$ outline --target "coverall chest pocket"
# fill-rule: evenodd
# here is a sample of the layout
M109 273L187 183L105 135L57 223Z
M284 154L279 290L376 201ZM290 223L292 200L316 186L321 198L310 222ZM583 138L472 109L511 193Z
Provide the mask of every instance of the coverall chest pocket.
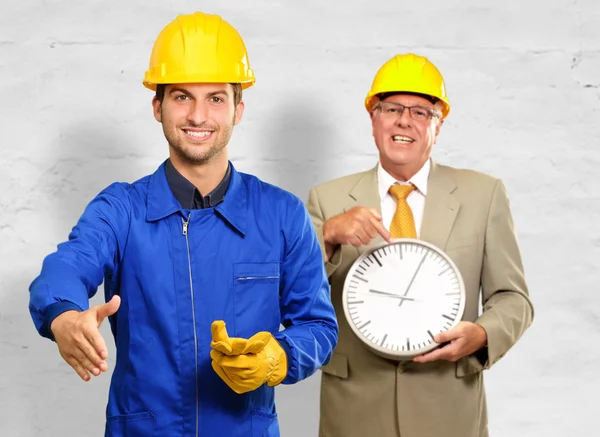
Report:
M106 436L111 437L117 437L140 436L151 437L155 435L155 419L153 414L149 412L141 412L139 413L111 416L107 417L107 429Z
M276 262L253 263L249 262L234 263L234 310L237 335L252 335L260 331L278 332L280 323L279 291L280 283L280 263Z

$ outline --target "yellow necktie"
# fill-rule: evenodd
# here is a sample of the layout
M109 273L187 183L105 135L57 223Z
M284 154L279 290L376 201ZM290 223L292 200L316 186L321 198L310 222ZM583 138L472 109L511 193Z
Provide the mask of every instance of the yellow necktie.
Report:
M396 210L391 222L390 229L391 236L394 238L417 238L413 214L411 209L406 200L409 194L417 187L411 184L409 185L392 185L389 190L389 192L397 201L397 205Z

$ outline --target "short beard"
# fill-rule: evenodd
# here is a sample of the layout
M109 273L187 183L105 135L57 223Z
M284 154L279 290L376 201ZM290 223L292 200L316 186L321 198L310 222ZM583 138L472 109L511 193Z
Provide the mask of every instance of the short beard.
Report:
M183 141L179 137L175 136L171 139L163 127L163 131L171 148L181 161L194 165L206 165L222 154L227 145L232 134L235 119L235 115L231 124L225 126L223 130L215 130L214 132L216 136L215 141L207 151L195 153L193 149L184 146ZM201 128L214 128L214 126L202 126L195 126ZM223 137L219 137L221 133Z
M168 141L171 148L181 161L195 165L204 165L209 163L223 152L227 144L226 142L219 142L214 144L206 151L197 153L193 153L189 148L183 147L181 141L174 142Z

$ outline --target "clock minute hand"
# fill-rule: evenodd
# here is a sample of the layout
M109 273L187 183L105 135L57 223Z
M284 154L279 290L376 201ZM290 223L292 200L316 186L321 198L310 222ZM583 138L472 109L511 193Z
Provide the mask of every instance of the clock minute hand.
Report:
M397 294L391 293L386 292L372 289L370 289L369 292L386 296L388 296L403 300L415 301L414 300L414 298L410 298L402 296Z
M420 269L423 264L426 257L426 253L421 260L411 279L410 283L409 283L405 292L404 295L405 296L407 295L418 273ZM403 301L404 300L400 300L399 305L400 306L402 305Z

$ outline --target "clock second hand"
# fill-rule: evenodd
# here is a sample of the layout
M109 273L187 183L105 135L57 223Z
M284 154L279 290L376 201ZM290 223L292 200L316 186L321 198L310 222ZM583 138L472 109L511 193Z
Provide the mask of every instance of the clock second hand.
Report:
M425 259L427 254L425 254L421 260L407 288L404 294L405 297L408 293ZM400 300L399 305L400 306L402 305L403 301L404 300Z
M369 292L382 295L391 297L399 299L404 300L414 301L416 299L406 297L396 294L386 292L372 289L370 289Z

